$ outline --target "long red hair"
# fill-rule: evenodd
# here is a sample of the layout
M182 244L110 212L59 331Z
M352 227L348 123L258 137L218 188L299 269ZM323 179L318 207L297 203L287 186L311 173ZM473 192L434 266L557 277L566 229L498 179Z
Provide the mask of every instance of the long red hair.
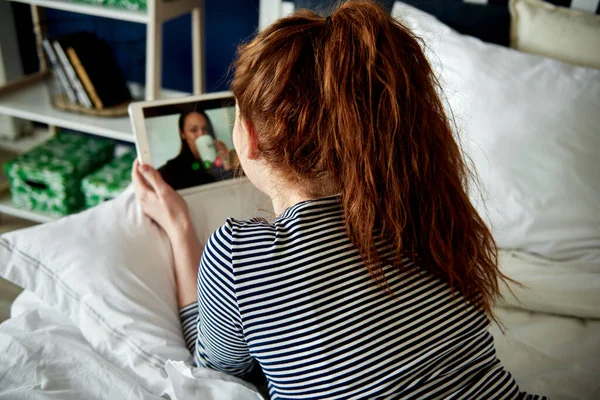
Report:
M418 38L408 29L390 16L376 3L368 1L346 1L327 19L307 10L300 10L275 22L238 50L232 87L242 118L252 122L256 130L261 157L313 197L340 193L348 235L359 251L373 279L385 285L384 264L403 268L402 260L408 256L420 266L432 272L493 317L492 306L499 293L499 281L505 278L497 267L497 248L488 228L471 203L466 190L470 175L439 94L440 88ZM375 239L384 237L395 249L393 258L382 260L375 247Z

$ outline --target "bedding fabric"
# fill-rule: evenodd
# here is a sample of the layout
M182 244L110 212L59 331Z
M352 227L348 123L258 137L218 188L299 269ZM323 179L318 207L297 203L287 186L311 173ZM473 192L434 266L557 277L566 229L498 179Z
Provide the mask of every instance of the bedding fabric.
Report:
M491 332L494 337L497 356L507 370L512 373L521 389L529 392L542 393L552 400L595 400L600 398L600 361L600 321L591 319L585 320L563 316L532 312L514 308L497 308L497 314L505 329L504 335L498 326L491 327Z
M85 398L104 399L153 399L158 398L145 390L113 364L107 362L94 352L73 323L67 318L46 306L31 292L25 291L16 299L11 312L14 318L0 325L0 399L81 399ZM600 355L600 320L575 318L511 308L500 307L496 311L505 328L504 335L498 326L491 327L498 358L515 377L522 390L546 394L553 400L592 400L600 397L600 364L597 360ZM246 392L244 386L232 386L228 376L220 375L214 371L190 368L179 362L167 362L168 381L162 385L168 388L167 396L178 400L196 399L254 399L255 392ZM521 266L527 268L528 261L522 261ZM550 293L540 285L541 293ZM73 365L79 365L75 374ZM562 279L559 273L554 279Z
M0 399L58 399L62 400L97 399L157 399L161 398L146 390L134 379L96 353L87 342L77 327L65 316L49 308L38 307L28 311L22 310L11 318L0 325Z
M501 288L503 297L499 305L546 313L581 318L600 319L600 263L588 262L554 262L527 254L511 251L500 251L499 264L501 272L520 284L510 284Z
M489 223L498 245L506 249L518 249L552 259L600 262L600 184L597 161L600 148L600 112L600 70L584 68L486 43L474 38L458 34L432 17L408 5L396 3L392 14L423 38L427 55L438 75L448 107L456 122L460 142L478 177L479 185L472 185L472 200L480 213Z
M134 192L130 189L117 198L85 212L50 223L6 234L0 237L0 276L34 293L48 305L71 318L95 351L110 362L117 366L153 394L165 394L166 360L173 360L191 363L192 357L184 342L178 312L170 246L163 232L142 213L135 201ZM232 181L228 185L216 184L188 197L190 207L199 237L205 238L229 216L234 215L243 218L256 213L264 198L252 188L246 180Z
M25 291L17 298L11 311L12 318L0 325L0 399L55 399L66 400L97 399L141 399L155 400L166 398L177 400L258 400L262 398L249 385L227 375L201 368L191 368L181 362L168 361L165 367L166 375L161 385L167 389L164 397L152 394L133 378L95 352L71 320L50 307L46 306L31 292Z

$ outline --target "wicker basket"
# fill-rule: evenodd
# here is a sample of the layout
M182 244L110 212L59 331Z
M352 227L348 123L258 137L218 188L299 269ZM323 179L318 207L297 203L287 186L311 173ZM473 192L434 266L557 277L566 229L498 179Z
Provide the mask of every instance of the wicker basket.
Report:
M97 32L99 37L107 43L113 52L126 79L136 82L143 81L143 76L139 72L145 70L145 37L122 36L122 31L118 25L111 27L97 26L80 16L70 16L62 18L56 18L51 21L43 20L43 31L47 32L49 37L58 37L76 32ZM50 78L46 81L51 102L54 107L62 111L78 113L98 117L122 117L128 115L128 102L100 109L96 108L87 108L80 103L71 101L67 95L64 88L59 79L57 72L53 70L52 63L46 62L50 72ZM102 0L108 5L112 5L113 0ZM98 0L78 0L85 2L95 2ZM68 74L63 70L63 76L68 79ZM136 100L138 93L132 93ZM42 57L46 58L46 54L42 51ZM130 0L118 0L123 3Z
M130 102L123 103L115 106L109 107L103 109L87 108L81 105L70 102L66 94L62 93L51 93L52 103L54 107L63 111L79 113L93 116L104 117L120 117L128 115L128 106Z

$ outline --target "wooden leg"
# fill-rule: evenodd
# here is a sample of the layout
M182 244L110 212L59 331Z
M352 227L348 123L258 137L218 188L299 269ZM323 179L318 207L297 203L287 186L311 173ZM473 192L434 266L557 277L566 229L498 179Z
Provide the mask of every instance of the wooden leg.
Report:
M204 60L205 48L204 10L204 0L200 0L201 4L192 10L192 44L193 66L193 93L196 95L206 92L205 79L205 64Z
M157 2L152 0L148 2L148 15L149 19L147 25L146 60L146 100L153 100L158 98L161 85L162 59L162 31L163 25L161 20L157 18Z
M47 71L46 59L44 56L42 45L42 41L46 33L45 23L45 10L35 5L31 5L31 13L34 31L36 39L36 48L39 60L40 67L40 71Z
M45 77L47 71L49 74L49 66L47 65L42 46L42 41L46 36L47 32L45 20L45 9L32 4L31 8L31 12L33 25L36 38L37 51L40 64L40 72L43 74L39 76ZM56 136L57 131L57 127L49 124L48 128L52 136Z

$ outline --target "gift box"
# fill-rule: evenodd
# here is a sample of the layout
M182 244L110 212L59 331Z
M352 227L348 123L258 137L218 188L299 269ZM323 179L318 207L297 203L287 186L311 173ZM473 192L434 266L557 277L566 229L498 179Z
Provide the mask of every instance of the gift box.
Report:
M97 5L101 5L107 7L127 9L129 10L144 11L147 9L147 0L75 0L83 3L88 3Z
M131 182L131 169L136 156L135 151L131 151L113 160L91 174L85 177L82 181L81 189L84 195L85 206L88 208L95 206L105 201L113 199L125 189Z
M64 215L77 211L84 206L83 195L81 191L81 181L87 175L112 159L114 152L114 142L108 139L75 134L60 133L42 145L4 164L4 170L9 179L12 202L17 206L25 209L45 212L51 214Z

